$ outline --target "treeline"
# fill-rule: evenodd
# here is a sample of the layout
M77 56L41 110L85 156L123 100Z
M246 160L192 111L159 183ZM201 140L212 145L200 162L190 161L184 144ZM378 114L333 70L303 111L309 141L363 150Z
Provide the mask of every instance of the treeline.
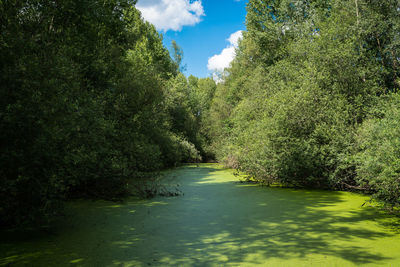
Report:
M212 104L209 118L210 136L218 159L227 165L241 170L250 176L267 184L277 183L289 186L324 188L346 190L356 189L372 193L387 204L398 206L400 202L400 96L398 92L400 85L400 6L397 0L378 1L368 0L323 0L307 1L273 0L250 0L247 7L246 31L237 51L237 56L225 74L224 81L218 85Z
M400 59L400 7L397 0L380 1L364 0L317 0L313 1L265 0L250 0L247 9L247 30L240 42L236 57L218 85L210 78L185 77L181 72L182 50L173 42L172 58L162 43L162 38L152 25L143 21L132 0L77 1L8 0L0 2L0 226L10 226L47 220L62 210L64 200L73 197L119 198L127 193L127 181L184 162L197 162L215 157L228 166L238 169L267 184L347 190L360 190L370 193L390 206L398 206L400 202Z
M0 225L17 225L34 222L39 222L52 217L62 209L63 201L70 197L85 196L115 199L125 194L127 180L183 162L199 161L210 155L206 148L209 141L199 130L214 93L216 85L212 79L185 78L179 71L182 54L179 47L174 43L173 58L162 43L162 38L151 24L144 22L135 6L135 0L52 1L32 0L0 0L0 189Z

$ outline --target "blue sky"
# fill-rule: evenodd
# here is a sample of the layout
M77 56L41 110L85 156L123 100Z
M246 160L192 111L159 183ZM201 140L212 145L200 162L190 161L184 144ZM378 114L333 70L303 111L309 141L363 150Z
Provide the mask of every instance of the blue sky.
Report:
M208 77L212 75L212 72L217 70L221 71L223 67L227 66L234 55L234 48L237 44L237 40L240 36L240 30L245 30L246 0L196 0L139 0L136 7L141 11L144 18L154 24L159 32L164 36L164 43L166 47L171 48L171 40L175 40L183 50L184 54L183 64L187 65L185 75L193 75L199 77Z

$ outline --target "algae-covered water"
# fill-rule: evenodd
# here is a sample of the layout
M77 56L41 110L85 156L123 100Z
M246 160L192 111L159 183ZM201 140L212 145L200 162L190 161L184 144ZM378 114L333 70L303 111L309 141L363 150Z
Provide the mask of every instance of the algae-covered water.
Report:
M225 170L216 165L202 164L180 168L167 173L168 179L174 183L179 183L184 195L170 198L162 197L144 201L130 199L121 204L104 201L77 201L68 204L65 219L55 227L47 230L21 234L11 233L2 233L0 245L0 266L7 266L228 266L380 266L400 266L400 240L399 225L395 218L381 214L374 208L363 205L369 197L343 192L314 191L274 188L270 188L240 183L230 170Z

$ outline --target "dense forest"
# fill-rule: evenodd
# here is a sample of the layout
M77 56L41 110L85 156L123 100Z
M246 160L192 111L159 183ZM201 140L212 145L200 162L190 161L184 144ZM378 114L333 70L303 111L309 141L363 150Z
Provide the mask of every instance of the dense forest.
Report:
M192 162L207 158L209 152L203 148L208 141L201 133L202 120L213 96L216 86L211 78L199 79L192 77L187 78L179 72L182 50L175 44L171 53L163 46L161 37L152 24L144 22L135 6L135 0L77 1L6 0L0 2L0 85L0 143L1 148L0 161L0 220L3 225L11 225L41 221L52 217L61 210L63 201L68 198L85 196L115 199L125 195L127 178L144 177L146 173L174 166L181 162Z
M350 190L360 190L370 193L387 204L398 206L400 202L400 104L398 90L400 86L400 7L398 1L350 0L281 1L250 0L247 7L246 31L231 67L226 70L224 82L218 86L211 108L210 134L218 159L231 167L236 168L267 184L277 183L289 186Z
M171 52L163 46L162 37L152 25L142 19L134 0L75 1L0 0L0 200L0 224L4 226L43 221L53 217L60 211L65 200L75 197L117 199L127 194L127 180L183 163L206 161L214 158L229 167L237 169L265 184L345 190L357 190L370 193L390 207L400 206L400 96L397 92L400 86L400 7L397 0L378 1L370 0L325 0L303 1L275 0L249 0L247 7L246 30L236 52L236 57L216 84L212 78L184 77L181 64L183 52L175 42Z

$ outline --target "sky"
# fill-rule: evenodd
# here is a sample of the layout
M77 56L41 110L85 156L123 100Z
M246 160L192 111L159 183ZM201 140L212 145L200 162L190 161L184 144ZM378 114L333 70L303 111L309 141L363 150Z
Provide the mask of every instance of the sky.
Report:
M233 59L238 40L241 36L241 31L245 30L246 4L247 0L138 0L136 6L141 12L144 19L154 24L156 28L163 36L163 41L165 46L170 50L172 40L176 41L183 51L183 65L187 65L184 72L187 76L192 75L200 78L209 77L216 71L222 71L224 67L228 67L231 60Z

